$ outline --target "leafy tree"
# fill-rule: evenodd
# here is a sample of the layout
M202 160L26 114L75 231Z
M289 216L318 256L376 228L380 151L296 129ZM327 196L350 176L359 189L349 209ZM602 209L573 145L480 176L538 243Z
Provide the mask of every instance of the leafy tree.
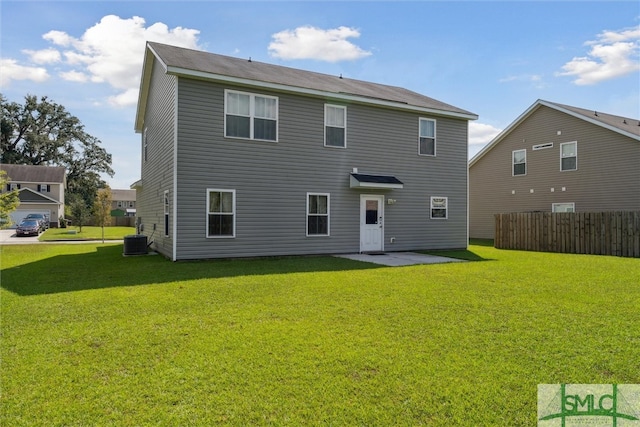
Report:
M98 190L96 199L94 203L94 217L97 225L102 228L102 241L104 244L104 227L111 224L111 215L112 195L111 190L109 186L105 187L105 188Z
M0 227L9 227L12 223L10 213L14 211L18 206L20 202L17 190L5 192L0 192ZM6 184L11 180L7 176L5 170L0 170L0 190L6 188Z
M45 96L39 99L32 95L26 95L24 104L9 102L0 93L0 105L2 112L0 127L0 148L3 163L37 165L53 165L66 167L67 174L68 193L81 195L87 205L91 205L95 199L98 189L107 185L100 177L101 172L113 176L114 172L111 167L112 157L101 145L100 141L86 132L79 119L71 114L62 106L51 101Z
M82 232L82 226L86 224L91 217L91 212L88 206L85 201L81 196L77 195L73 195L68 202L70 216L75 224L79 227L79 232Z

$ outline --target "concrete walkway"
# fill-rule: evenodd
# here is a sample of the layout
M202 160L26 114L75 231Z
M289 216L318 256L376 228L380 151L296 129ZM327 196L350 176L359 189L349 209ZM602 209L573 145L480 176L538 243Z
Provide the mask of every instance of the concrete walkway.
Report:
M352 254L334 255L334 256L353 260L366 262L388 266L402 266L424 264L446 263L453 262L464 262L464 260L438 256L422 254L413 252L386 252L388 253L376 254Z

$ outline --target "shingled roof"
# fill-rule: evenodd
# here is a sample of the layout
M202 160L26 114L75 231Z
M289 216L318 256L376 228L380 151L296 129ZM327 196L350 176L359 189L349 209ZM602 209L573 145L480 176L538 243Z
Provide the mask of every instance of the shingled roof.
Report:
M631 134L640 137L640 118L631 118L609 114L599 111L585 109L562 104L555 103L547 101L541 101L557 107L557 109L563 109L574 113L584 119L596 122L603 126L607 126L622 133Z
M55 166L31 165L5 164L0 164L0 170L5 170L11 182L48 184L49 183L65 183L66 168Z
M542 100L538 100L475 155L469 162L469 166L473 165L496 145L501 141L514 129L528 117L542 107L547 107L610 130L640 142L640 119L620 116L605 113Z
M159 60L168 74L266 87L276 90L304 93L309 96L322 96L395 108L409 109L470 120L479 118L473 113L403 88L308 71L244 59L237 58L152 42L148 42L138 107L138 117L136 121L136 129L141 131L145 100L148 87L153 55Z

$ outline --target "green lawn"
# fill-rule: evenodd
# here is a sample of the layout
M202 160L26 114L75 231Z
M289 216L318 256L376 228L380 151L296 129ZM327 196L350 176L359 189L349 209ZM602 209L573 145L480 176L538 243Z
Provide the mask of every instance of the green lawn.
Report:
M51 228L44 232L39 238L40 241L80 240L102 240L103 236L103 231L102 227L88 226L83 226L81 232L79 227L72 226L65 228ZM104 227L104 240L122 240L127 235L132 235L136 233L135 227L112 227Z
M458 255L480 261L390 268L331 257L293 257L172 263L160 256L122 257L122 244L1 246L2 426L286 425L447 426L535 426L538 383L640 383L640 259L495 250L491 246L473 245Z

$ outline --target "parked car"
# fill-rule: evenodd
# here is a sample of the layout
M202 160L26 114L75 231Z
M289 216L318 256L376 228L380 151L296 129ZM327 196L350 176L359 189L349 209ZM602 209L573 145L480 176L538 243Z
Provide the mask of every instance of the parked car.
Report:
M35 219L25 219L20 222L16 229L16 236L28 236L33 235L38 236L43 230L42 224L40 220L33 218Z
M29 213L24 219L36 219L40 221L41 221L43 227L43 231L48 229L49 227L49 220L48 215L44 214L33 213Z

